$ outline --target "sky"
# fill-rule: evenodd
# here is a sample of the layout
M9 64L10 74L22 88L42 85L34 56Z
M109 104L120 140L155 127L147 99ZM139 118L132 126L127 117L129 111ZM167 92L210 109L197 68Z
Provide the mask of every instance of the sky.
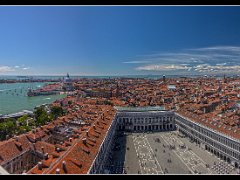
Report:
M36 6L0 6L0 75L64 75L68 72L71 75L127 75L170 74L174 75L178 74L225 73L240 73L240 6L235 7L227 6L140 6Z

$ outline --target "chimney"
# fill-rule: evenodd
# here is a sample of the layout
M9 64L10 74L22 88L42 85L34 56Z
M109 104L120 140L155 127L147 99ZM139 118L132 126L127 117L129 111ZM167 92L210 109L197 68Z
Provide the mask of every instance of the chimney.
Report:
M42 170L42 162L38 162L38 170Z
M87 129L86 134L88 138L89 136L89 131Z
M56 174L60 174L60 169L58 167L56 170Z
M85 144L86 146L86 142L87 140L88 139L84 138L82 140L84 145Z
M71 138L69 138L69 142L72 142L73 139Z
M93 126L93 127L96 131L96 126L94 125Z
M56 150L59 154L60 151L60 148L56 148Z
M67 161L63 161L62 164L63 170L66 172L67 171L66 162Z
M44 159L47 160L48 160L49 156L49 154L47 153L45 154L44 155Z
M41 149L44 154L44 147L42 146L41 145Z

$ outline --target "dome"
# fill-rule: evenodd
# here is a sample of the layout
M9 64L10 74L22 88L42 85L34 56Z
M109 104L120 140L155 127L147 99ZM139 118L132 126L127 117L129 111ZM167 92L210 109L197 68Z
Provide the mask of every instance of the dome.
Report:
M64 82L71 82L71 80L69 75L68 72L66 77L64 77Z

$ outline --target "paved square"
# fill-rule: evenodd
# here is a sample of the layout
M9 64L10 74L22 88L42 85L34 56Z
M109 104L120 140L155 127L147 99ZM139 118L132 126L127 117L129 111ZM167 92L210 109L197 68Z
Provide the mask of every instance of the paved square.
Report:
M237 173L236 169L232 166L222 161L197 145L189 141L189 139L178 136L179 132L176 131L172 132L143 133L128 133L122 136L116 140L117 143L122 142L126 143L121 145L121 149L113 153L113 164L122 164L114 169L111 173L121 173L123 172L129 174L235 174Z

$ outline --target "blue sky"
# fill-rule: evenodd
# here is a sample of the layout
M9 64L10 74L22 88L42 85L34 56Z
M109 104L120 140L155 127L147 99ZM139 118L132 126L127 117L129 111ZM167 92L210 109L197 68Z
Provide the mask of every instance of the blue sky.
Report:
M94 7L80 6L70 7L71 6L60 7L47 6L12 7L1 6L0 9L0 74L11 75L63 75L68 72L73 75L127 75L150 74L174 74L234 72L238 73L240 66L240 7L213 7L201 6L197 7L149 6L142 7L124 6L115 7L111 6L107 7L102 6Z

